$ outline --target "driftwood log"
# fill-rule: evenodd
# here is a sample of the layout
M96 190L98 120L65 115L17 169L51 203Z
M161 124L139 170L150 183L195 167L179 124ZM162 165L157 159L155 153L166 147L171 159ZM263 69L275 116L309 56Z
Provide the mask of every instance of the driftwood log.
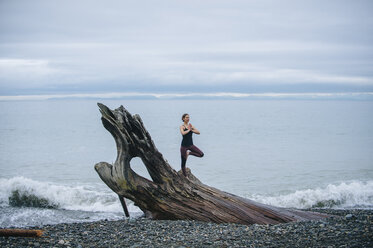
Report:
M41 237L44 231L42 230L38 230L20 229L0 229L0 236L5 237Z
M129 199L144 212L146 216L155 219L182 220L195 220L219 223L262 224L273 224L297 221L321 219L328 216L319 213L275 207L263 204L231 194L203 184L188 169L186 178L181 171L177 172L172 168L157 149L150 135L146 129L139 115L132 115L122 106L113 110L102 104L98 103L99 108L102 115L101 119L104 126L114 137L117 148L117 158L113 165L102 161L96 164L95 169L103 181L115 192L121 197ZM133 157L140 157L152 179L151 181L139 175L132 170L130 164Z

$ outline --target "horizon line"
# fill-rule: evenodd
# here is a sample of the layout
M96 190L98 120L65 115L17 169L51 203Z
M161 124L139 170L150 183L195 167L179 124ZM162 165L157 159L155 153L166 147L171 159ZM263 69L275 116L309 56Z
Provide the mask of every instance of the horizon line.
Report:
M138 98L145 99L183 99L196 98L213 99L217 98L246 99L260 99L265 98L272 99L270 98L284 99L288 98L293 99L299 99L303 98L310 99L327 99L363 98L367 98L373 100L373 92L333 92L325 93L327 92L287 93L277 93L273 92L257 93L248 93L226 92L193 93L165 93L143 92L111 92L107 93L84 93L62 94L45 94L23 95L0 95L0 101L48 100L59 99L118 99L129 98L134 99Z

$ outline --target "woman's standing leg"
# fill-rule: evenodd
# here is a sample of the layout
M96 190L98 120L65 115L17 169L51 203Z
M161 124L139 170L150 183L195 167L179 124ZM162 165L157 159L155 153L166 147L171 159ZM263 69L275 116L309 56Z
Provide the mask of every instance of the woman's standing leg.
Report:
M184 175L185 177L186 175L186 167L185 169L186 165L187 153L187 149L186 147L182 147L180 148L181 156L181 168Z

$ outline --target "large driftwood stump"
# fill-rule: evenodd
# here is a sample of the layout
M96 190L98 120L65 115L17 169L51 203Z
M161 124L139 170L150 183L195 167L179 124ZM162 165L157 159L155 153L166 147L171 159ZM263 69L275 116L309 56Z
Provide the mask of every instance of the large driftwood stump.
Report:
M98 103L102 117L103 126L114 136L117 147L117 159L113 165L104 162L96 163L95 169L103 181L118 195L131 200L149 217L156 219L181 220L195 220L220 223L261 224L273 224L297 221L318 219L326 217L326 215L312 212L280 208L259 203L213 188L202 183L188 170L188 177L184 177L181 171L175 172L157 149L150 135L145 128L139 115L131 115L123 106L111 111L107 106ZM131 169L130 162L133 157L140 157L153 181L151 181L138 175Z

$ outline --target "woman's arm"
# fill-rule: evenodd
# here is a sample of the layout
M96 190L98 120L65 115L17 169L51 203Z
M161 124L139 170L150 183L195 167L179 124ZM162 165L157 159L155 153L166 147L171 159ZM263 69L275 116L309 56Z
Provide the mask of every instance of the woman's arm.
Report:
M199 130L195 128L191 123L190 126L189 126L192 132L199 135L200 134Z
M189 129L185 131L184 130L184 126L182 126L184 125L180 126L180 131L182 135L184 135L190 132L192 130Z

